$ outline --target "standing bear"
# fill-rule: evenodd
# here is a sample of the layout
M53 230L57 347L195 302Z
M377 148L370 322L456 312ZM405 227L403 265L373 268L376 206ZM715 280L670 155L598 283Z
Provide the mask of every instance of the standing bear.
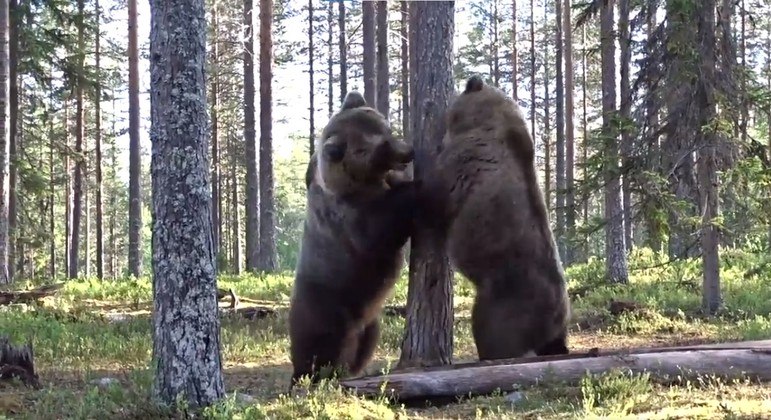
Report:
M447 113L447 128L442 148L432 169L433 177L425 180L425 194L430 195L428 210L436 215L434 223L444 233L451 263L475 285L476 295L472 313L472 331L480 360L567 353L567 325L570 309L563 270L550 228L544 200L537 182L534 164L534 144L517 105L501 91L484 83L481 78L474 76L468 80L464 91L455 98Z
M373 355L379 336L379 317L384 301L396 282L403 264L402 250L412 230L416 191L413 183L402 172L413 158L413 150L410 145L393 137L388 123L384 116L368 105L358 92L350 92L345 98L340 111L332 117L316 143L316 151L310 160L306 174L307 198L306 218L289 313L290 354L293 366L292 387L303 376L310 376L312 383L336 373L356 374L364 368Z

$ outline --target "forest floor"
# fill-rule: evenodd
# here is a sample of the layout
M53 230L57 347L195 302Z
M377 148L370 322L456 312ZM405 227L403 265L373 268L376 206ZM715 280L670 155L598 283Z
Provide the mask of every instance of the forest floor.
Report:
M771 418L771 385L740 381L728 382L711 377L669 386L659 385L642 375L630 376L614 372L585 378L579 385L525 388L519 401L512 403L502 395L475 398L440 407L416 409L353 396L333 385L325 385L300 398L285 395L290 373L285 306L291 293L292 275L221 277L219 287L233 288L240 297L270 301L278 306L277 316L251 320L235 313L222 316L222 344L228 400L204 413L207 418L335 419L442 418L539 418L752 419ZM56 419L63 418L121 419L174 417L150 405L149 392L153 378L148 369L152 348L150 324L151 284L146 278L138 281L71 281L57 296L48 298L39 305L14 305L0 308L0 335L6 334L19 344L31 338L42 389L33 391L17 384L0 384L0 418ZM630 284L612 287L602 283L602 262L594 261L568 269L574 310L570 349L641 347L771 338L771 270L759 256L731 250L722 252L722 274L725 309L718 317L708 318L699 314L701 272L698 260L663 264L655 254L637 251L630 260ZM472 361L475 357L469 315L474 290L461 278L455 283L455 361ZM383 316L381 343L367 373L375 373L397 363L405 321L399 316ZM608 308L614 299L637 303L639 310L613 315ZM404 305L407 287L403 278L388 304Z

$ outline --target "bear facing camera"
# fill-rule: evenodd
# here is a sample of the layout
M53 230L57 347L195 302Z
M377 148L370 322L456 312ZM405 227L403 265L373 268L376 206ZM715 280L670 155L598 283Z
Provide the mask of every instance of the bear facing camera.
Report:
M415 184L404 172L405 166L414 159L411 145L393 137L387 119L368 105L360 93L351 92L345 97L342 107L330 120L318 140L306 172L307 202L305 222L289 312L290 353L293 369L290 388L302 377L309 376L312 383L337 375L355 375L369 363L379 339L379 318L383 303L394 286L403 264L402 249L412 231L416 196Z
M454 99L447 112L447 131L433 171L434 177L426 190L431 196L429 210L437 216L433 228L440 229L445 238L451 263L475 285L476 293L472 314L472 331L480 360L567 353L567 325L570 309L563 270L550 227L544 199L536 179L533 141L516 104L500 90L488 85L478 75L468 79L464 91Z

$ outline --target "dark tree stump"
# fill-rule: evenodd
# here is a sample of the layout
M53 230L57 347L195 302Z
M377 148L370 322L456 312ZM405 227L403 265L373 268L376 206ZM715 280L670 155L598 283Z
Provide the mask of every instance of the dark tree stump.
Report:
M34 365L33 351L31 341L22 346L14 346L6 336L0 336L0 381L9 381L17 379L27 386L35 388L40 388L39 377L35 372Z

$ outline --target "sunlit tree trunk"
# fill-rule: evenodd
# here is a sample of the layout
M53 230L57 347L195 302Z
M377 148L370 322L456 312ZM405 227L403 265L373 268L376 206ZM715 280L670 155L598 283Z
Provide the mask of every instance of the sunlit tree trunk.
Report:
M366 102L371 106L376 106L376 76L375 72L376 50L375 34L376 6L374 1L361 1L362 13L362 68L363 74L364 96Z
M377 108L384 116L389 117L390 86L388 53L388 1L380 0L377 4L377 31L376 35L377 41L377 95L376 93Z
M254 49L253 0L244 0L244 23L245 37L243 57L244 73L244 132L246 171L245 238L246 268L249 272L257 270L259 259L259 242L260 224L259 182L257 154L257 145L255 127L255 93L254 70Z
M9 102L9 9L8 0L0 0L0 284L10 283L8 268L9 264L8 255L9 248L8 221L8 202L9 184L8 180L9 164L9 130L8 126L9 120L8 116Z
M84 131L84 108L83 100L85 79L84 75L85 33L84 23L82 21L78 26L78 45L76 89L76 127L74 152L76 156L73 179L73 200L71 241L69 279L77 278L79 273L79 259L81 224L83 212L83 176L85 161L83 153ZM84 0L77 0L78 16L85 16Z
M137 0L128 0L128 22L129 100L129 231L128 267L130 275L138 277L142 275L143 252L141 235L142 231L141 165L141 152L139 132L140 125L138 55L137 16Z
M275 217L272 122L272 88L273 44L272 37L273 7L273 0L260 0L260 136L259 169L259 192L260 228L258 269L264 272L272 272L277 269Z

